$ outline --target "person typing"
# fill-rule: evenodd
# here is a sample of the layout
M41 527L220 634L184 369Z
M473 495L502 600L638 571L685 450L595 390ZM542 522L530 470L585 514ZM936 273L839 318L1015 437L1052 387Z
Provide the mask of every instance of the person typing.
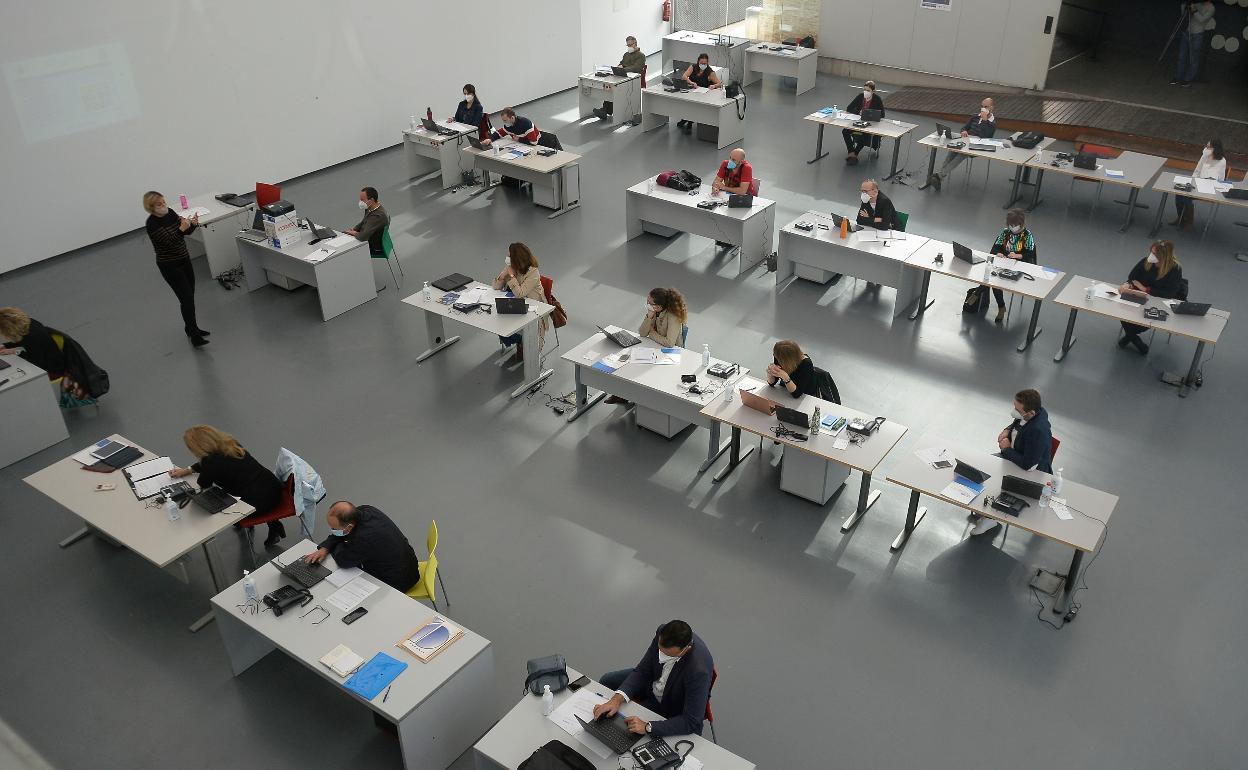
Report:
M332 554L339 568L359 567L372 576L400 591L406 592L420 580L419 564L412 546L394 522L385 514L374 506L366 505L356 506L346 500L332 504L326 516L331 535L324 540L316 551L303 557L306 563L319 563Z
M626 50L618 66L631 73L641 74L644 70L646 65L646 55L640 51L636 38L630 35L626 39ZM595 108L592 113L601 120L609 120L613 114L613 100L606 100L601 108Z

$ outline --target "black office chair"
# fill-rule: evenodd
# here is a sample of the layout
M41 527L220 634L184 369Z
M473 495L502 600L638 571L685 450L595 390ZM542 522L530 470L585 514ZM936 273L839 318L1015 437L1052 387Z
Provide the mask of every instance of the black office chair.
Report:
M555 134L548 132L542 132L538 145L546 148L553 149L557 151L562 151L563 148L559 139Z

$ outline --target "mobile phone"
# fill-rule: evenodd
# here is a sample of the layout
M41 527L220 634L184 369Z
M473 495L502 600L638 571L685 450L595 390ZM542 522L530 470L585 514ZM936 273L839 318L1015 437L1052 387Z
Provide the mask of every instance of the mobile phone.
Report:
M113 483L102 483L96 485L96 491L112 491L116 489L116 485Z
M568 689L574 692L582 687L587 686L590 682L589 677L583 675L576 680L568 684Z
M359 607L353 610L342 618L342 622L349 625L357 620L369 611L363 607Z

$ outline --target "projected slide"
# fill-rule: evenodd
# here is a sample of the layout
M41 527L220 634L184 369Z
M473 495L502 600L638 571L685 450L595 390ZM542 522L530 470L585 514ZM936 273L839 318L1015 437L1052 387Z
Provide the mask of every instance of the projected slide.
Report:
M34 143L132 119L140 115L139 101L126 51L122 44L116 43L13 62L4 63L5 77L27 142Z

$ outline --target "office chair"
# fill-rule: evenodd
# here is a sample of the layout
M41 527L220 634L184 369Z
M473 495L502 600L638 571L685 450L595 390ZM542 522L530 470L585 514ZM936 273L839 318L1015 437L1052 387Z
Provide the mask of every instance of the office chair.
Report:
M761 187L761 179L755 177L750 184L747 191L750 196L757 196Z
M895 211L896 218L895 223L897 225L896 229L901 232L905 232L907 227L909 216L907 212Z
M428 561L419 562L420 570L420 578L417 584L406 592L408 596L417 599L428 599L433 605L435 611L439 611L436 600L436 584L441 585L446 605L450 606L449 599L441 576L438 571L438 559L436 555L436 549L438 542L438 533L435 520L431 520L427 536Z
M64 373L58 377L48 379L57 396L59 406L63 409L75 409L85 406L95 406L99 415L100 408L98 400L88 395L86 399L81 399L63 388ZM58 350L63 354L67 335L54 329L48 330ZM85 389L86 383L80 383Z
M255 202L258 209L275 202L281 199L281 187L278 185L257 182L256 187Z
M544 299L547 304L554 306L555 302L553 295L553 278L543 275L540 280L543 290ZM551 327L554 331L556 342L556 349L560 343L557 330L552 319L551 323Z
M688 325L682 325L680 340L680 345L682 348L686 347L687 340L689 329Z
M296 515L294 503L294 490L295 478L292 473L284 482L281 500L272 510L255 512L243 518L235 525L244 531L249 546L248 553L253 570L257 567L254 550L254 528L259 525L273 523ZM312 533L308 532L302 518L300 518L300 525L303 532L308 539L312 539Z
M714 725L714 719L711 707L711 693L716 682L718 675L717 668L712 667L711 682L708 688L708 697L705 712L704 719L711 726L712 741L717 743L717 737Z
M388 224L383 230L382 237L382 253L374 253L370 251L370 257L373 259L381 259L386 261L391 273L397 289L401 286L400 280L395 276L394 267L390 262L390 258L393 254L394 262L399 266L399 274L405 276L399 259L389 232Z

